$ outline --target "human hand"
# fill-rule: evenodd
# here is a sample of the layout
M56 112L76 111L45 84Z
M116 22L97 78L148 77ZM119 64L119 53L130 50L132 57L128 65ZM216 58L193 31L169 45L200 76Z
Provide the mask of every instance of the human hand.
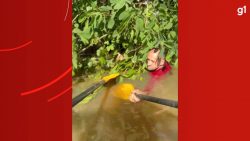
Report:
M130 96L129 99L131 102L136 103L140 101L142 101L134 94L141 94L144 92L140 91L142 90L136 89L132 91Z

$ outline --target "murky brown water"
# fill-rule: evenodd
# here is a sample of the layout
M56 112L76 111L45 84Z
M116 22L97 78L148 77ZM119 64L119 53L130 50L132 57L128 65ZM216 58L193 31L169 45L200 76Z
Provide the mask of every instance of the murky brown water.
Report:
M72 129L73 141L177 141L178 125L178 110L174 108L169 107L144 101L135 104L128 101L117 98L112 95L112 87L104 87L98 91L98 94L95 99L86 104L80 104L75 106L72 110ZM152 96L177 100L178 98L178 76L176 70L172 75L168 75L152 92ZM73 96L78 94L92 84L93 82L88 81L88 83L84 82L80 83L75 83L73 86ZM140 88L145 85L146 81L131 81L126 81L131 83ZM147 79L146 74L144 79Z

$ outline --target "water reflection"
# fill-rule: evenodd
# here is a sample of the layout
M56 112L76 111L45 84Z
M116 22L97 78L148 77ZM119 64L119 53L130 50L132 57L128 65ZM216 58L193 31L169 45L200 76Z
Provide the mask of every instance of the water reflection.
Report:
M177 139L178 112L177 109L148 102L145 101L135 104L128 101L117 98L112 95L112 87L108 86L99 91L97 97L87 104L77 105L73 108L72 113L72 127L73 141L176 141ZM177 92L178 94L177 83L177 72L174 72L173 74L166 77L154 90L152 95L159 97L172 99L176 100L178 99ZM84 90L82 85L87 86L86 82L82 82L74 85L73 88L74 96L78 92L79 94L79 89ZM145 84L145 81L129 81L136 86L141 87Z

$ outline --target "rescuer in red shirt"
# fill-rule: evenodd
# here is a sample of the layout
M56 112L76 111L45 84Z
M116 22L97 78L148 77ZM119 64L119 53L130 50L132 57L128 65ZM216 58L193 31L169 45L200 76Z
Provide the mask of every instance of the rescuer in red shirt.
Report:
M143 90L136 89L132 91L132 93L129 99L130 99L131 102L138 102L141 100L135 96L135 93L139 94L143 94L148 95L155 85L157 81L163 78L163 76L167 74L171 69L171 67L169 63L164 59L160 57L160 49L156 48L152 48L148 53L147 58L147 68L146 68L149 73L150 77L149 82L148 80L147 84Z

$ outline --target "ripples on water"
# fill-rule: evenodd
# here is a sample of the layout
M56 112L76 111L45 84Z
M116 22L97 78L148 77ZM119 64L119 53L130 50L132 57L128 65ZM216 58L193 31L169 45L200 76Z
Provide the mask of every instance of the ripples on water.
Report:
M73 141L177 141L178 125L178 110L174 108L169 107L144 101L135 104L128 101L122 100L117 98L112 95L112 87L105 87L98 91L98 94L95 99L86 104L80 104L76 106L72 109L72 129ZM174 70L173 74L168 75L160 84L156 86L152 93L152 96L171 99L176 100L178 99L178 72ZM73 84L73 96L78 94L89 86L94 82L81 82ZM146 79L143 81L126 81L131 83L140 88L144 85L147 80L147 75L143 76Z

